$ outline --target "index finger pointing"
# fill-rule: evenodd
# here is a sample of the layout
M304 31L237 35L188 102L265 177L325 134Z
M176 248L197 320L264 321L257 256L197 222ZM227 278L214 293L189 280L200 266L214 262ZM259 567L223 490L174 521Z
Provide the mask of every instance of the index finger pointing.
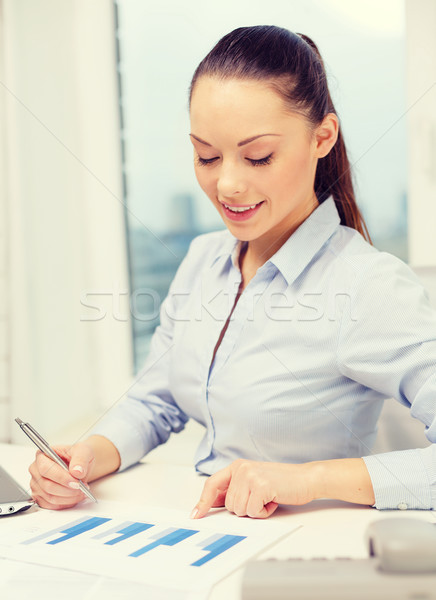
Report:
M230 484L231 478L231 471L229 467L227 467L210 476L204 485L202 493L198 502L191 513L191 517L196 519L201 518L206 515L209 510L214 506L218 494L225 494Z

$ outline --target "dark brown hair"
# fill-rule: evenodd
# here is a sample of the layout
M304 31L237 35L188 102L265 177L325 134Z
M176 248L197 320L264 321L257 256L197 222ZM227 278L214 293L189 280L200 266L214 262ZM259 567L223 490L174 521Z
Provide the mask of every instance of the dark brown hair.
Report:
M199 64L192 78L189 94L190 101L197 80L204 75L225 79L230 78L256 80L266 82L280 94L289 108L304 115L314 127L320 124L328 113L336 113L328 88L326 72L321 56L315 44L309 37L274 26L253 26L238 28L223 37ZM358 230L370 243L370 238L366 225L356 202L353 186L351 169L340 127L338 139L328 155L318 160L314 186L317 199L321 203L332 195L338 210L342 224Z

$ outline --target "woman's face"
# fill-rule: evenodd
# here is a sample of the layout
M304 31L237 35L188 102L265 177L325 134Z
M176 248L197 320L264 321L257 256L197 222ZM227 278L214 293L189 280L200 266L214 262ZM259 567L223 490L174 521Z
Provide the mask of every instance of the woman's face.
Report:
M230 232L238 239L255 243L271 256L318 205L314 190L314 182L317 160L323 153L323 141L327 136L325 131L318 137L303 116L286 111L282 98L265 84L249 80L221 80L203 75L196 83L191 100L191 138L194 148L195 171L199 184L214 204Z

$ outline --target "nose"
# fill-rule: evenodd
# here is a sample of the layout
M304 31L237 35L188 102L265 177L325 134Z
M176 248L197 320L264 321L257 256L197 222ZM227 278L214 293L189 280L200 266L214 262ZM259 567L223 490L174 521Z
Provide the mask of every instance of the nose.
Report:
M219 196L228 198L236 195L243 194L247 189L247 183L241 166L233 162L223 162L218 173L217 188Z

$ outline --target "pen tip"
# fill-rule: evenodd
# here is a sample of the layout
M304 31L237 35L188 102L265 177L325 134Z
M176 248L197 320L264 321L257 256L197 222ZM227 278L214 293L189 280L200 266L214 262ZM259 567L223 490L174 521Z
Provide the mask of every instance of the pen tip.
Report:
M19 425L23 424L23 421L21 419L17 418L15 418L15 420Z

